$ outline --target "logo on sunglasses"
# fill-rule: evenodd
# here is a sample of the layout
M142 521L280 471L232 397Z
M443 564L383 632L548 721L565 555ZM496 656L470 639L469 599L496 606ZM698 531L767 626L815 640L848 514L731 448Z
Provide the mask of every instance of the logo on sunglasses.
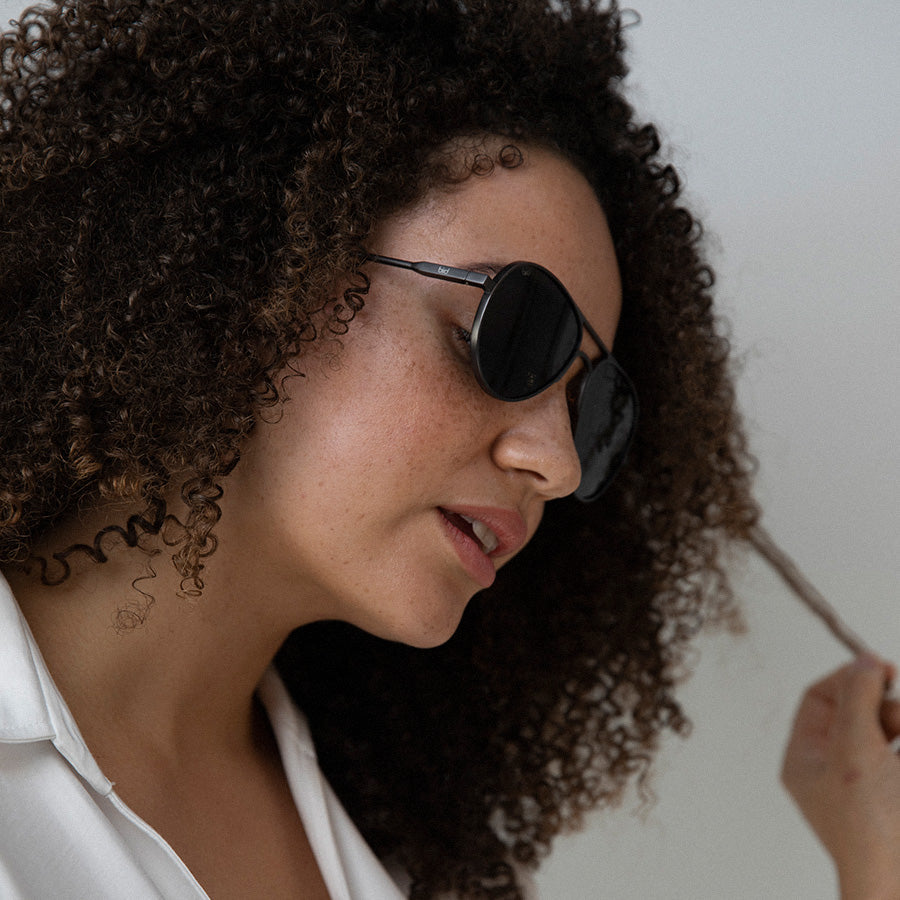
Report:
M437 268L439 275L448 275L450 272L450 267L438 266Z

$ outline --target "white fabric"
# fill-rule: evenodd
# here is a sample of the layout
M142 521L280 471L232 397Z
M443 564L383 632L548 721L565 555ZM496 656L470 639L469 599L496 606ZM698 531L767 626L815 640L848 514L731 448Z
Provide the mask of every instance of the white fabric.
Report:
M50 674L5 579L0 574L0 897L4 900L152 900L208 900L206 893L164 839L124 805L94 760ZM400 900L404 896L361 836L320 771L306 721L292 701L276 672L271 668L260 687L260 697L271 720L292 794L332 900Z

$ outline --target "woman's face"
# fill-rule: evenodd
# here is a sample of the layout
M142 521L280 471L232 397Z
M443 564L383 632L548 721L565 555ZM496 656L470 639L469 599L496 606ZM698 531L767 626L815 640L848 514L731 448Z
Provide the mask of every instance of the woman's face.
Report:
M495 570L523 546L537 528L546 501L572 493L580 480L565 388L580 362L558 383L532 399L513 403L492 399L477 385L461 330L470 328L482 292L374 263L367 268L372 283L364 307L341 340L322 343L298 364L306 377L288 380L289 401L279 422L260 425L226 486L221 525L222 555L231 560L240 552L257 596L266 596L293 625L321 618L345 620L382 637L424 647L442 643L452 634L470 597L493 580ZM466 268L500 267L514 260L536 261L558 276L607 345L611 345L621 305L618 270L605 217L589 184L571 165L549 152L529 148L522 166L471 177L452 190L431 192L421 203L382 223L368 247L372 252L409 260L426 260ZM591 358L599 353L586 335L584 349Z

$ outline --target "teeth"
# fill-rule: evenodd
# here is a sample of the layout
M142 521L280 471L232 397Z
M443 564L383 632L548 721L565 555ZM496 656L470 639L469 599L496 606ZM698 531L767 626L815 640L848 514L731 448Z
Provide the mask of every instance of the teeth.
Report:
M462 515L461 517L472 526L475 535L482 545L483 549L486 554L490 554L499 545L499 541L497 537L485 524L478 520Z

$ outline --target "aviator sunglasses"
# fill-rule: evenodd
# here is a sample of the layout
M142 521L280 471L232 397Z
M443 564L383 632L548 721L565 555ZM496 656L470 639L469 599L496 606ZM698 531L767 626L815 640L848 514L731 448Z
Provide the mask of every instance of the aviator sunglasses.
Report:
M634 435L639 405L633 384L560 282L550 271L532 262L512 262L493 275L427 262L414 262L369 253L368 260L413 271L427 277L480 288L483 292L469 336L472 364L480 387L491 396L504 401L521 401L539 394L562 378L576 358L581 358L584 368L572 414L574 443L581 465L582 477L574 496L584 503L597 499L609 485L621 466ZM600 358L592 361L580 348L585 329L600 350Z

